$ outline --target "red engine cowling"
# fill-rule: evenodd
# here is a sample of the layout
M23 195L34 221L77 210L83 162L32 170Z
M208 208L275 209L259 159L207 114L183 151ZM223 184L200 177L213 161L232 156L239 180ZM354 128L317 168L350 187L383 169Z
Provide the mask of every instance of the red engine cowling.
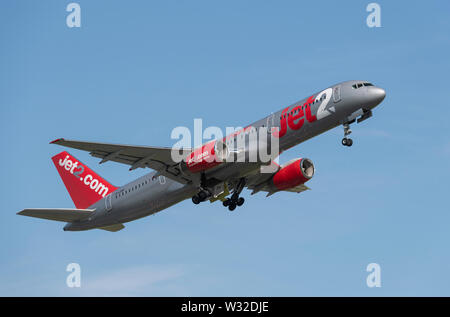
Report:
M302 159L298 159L291 163L283 167L273 176L272 181L276 189L281 190L289 189L304 183L308 181L313 177L314 173L314 165L310 159L304 158Z
M201 147L196 149L188 155L183 163L191 173L196 173L207 170L216 166L220 164L225 161L229 154L228 149L226 145L223 141L213 141L206 144Z

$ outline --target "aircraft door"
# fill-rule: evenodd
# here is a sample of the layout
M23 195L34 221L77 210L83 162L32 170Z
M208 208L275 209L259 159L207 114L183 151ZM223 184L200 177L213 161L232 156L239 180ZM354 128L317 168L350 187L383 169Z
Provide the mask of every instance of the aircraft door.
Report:
M272 113L267 119L267 131L270 135L271 133L272 127L274 127L274 114Z
M106 211L110 211L112 208L112 198L110 193L109 195L107 195L105 199L105 203Z
M341 99L341 87L342 86L338 85L333 88L333 99L335 103L339 102Z

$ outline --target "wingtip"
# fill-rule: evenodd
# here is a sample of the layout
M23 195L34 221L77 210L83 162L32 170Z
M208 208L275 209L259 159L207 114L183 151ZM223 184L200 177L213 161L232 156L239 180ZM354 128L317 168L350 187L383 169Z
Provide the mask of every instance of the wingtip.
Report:
M64 139L63 138L60 138L56 139L50 142L49 144L54 144L59 142L60 141L64 141Z

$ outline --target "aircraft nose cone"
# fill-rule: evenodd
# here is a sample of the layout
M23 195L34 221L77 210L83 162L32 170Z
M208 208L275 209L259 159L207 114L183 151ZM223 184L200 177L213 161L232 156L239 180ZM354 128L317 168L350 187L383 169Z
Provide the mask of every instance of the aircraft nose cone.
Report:
M370 98L375 105L376 103L376 105L382 102L384 99L386 95L386 93L384 89L377 87L371 87L369 94Z

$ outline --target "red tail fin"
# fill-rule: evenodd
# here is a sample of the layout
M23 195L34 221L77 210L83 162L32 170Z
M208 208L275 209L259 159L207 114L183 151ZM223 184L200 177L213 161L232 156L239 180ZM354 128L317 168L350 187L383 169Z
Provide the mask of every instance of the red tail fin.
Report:
M81 162L67 152L65 151L52 157L53 162L55 165L76 207L84 210L102 198L116 190L117 188L102 178Z

